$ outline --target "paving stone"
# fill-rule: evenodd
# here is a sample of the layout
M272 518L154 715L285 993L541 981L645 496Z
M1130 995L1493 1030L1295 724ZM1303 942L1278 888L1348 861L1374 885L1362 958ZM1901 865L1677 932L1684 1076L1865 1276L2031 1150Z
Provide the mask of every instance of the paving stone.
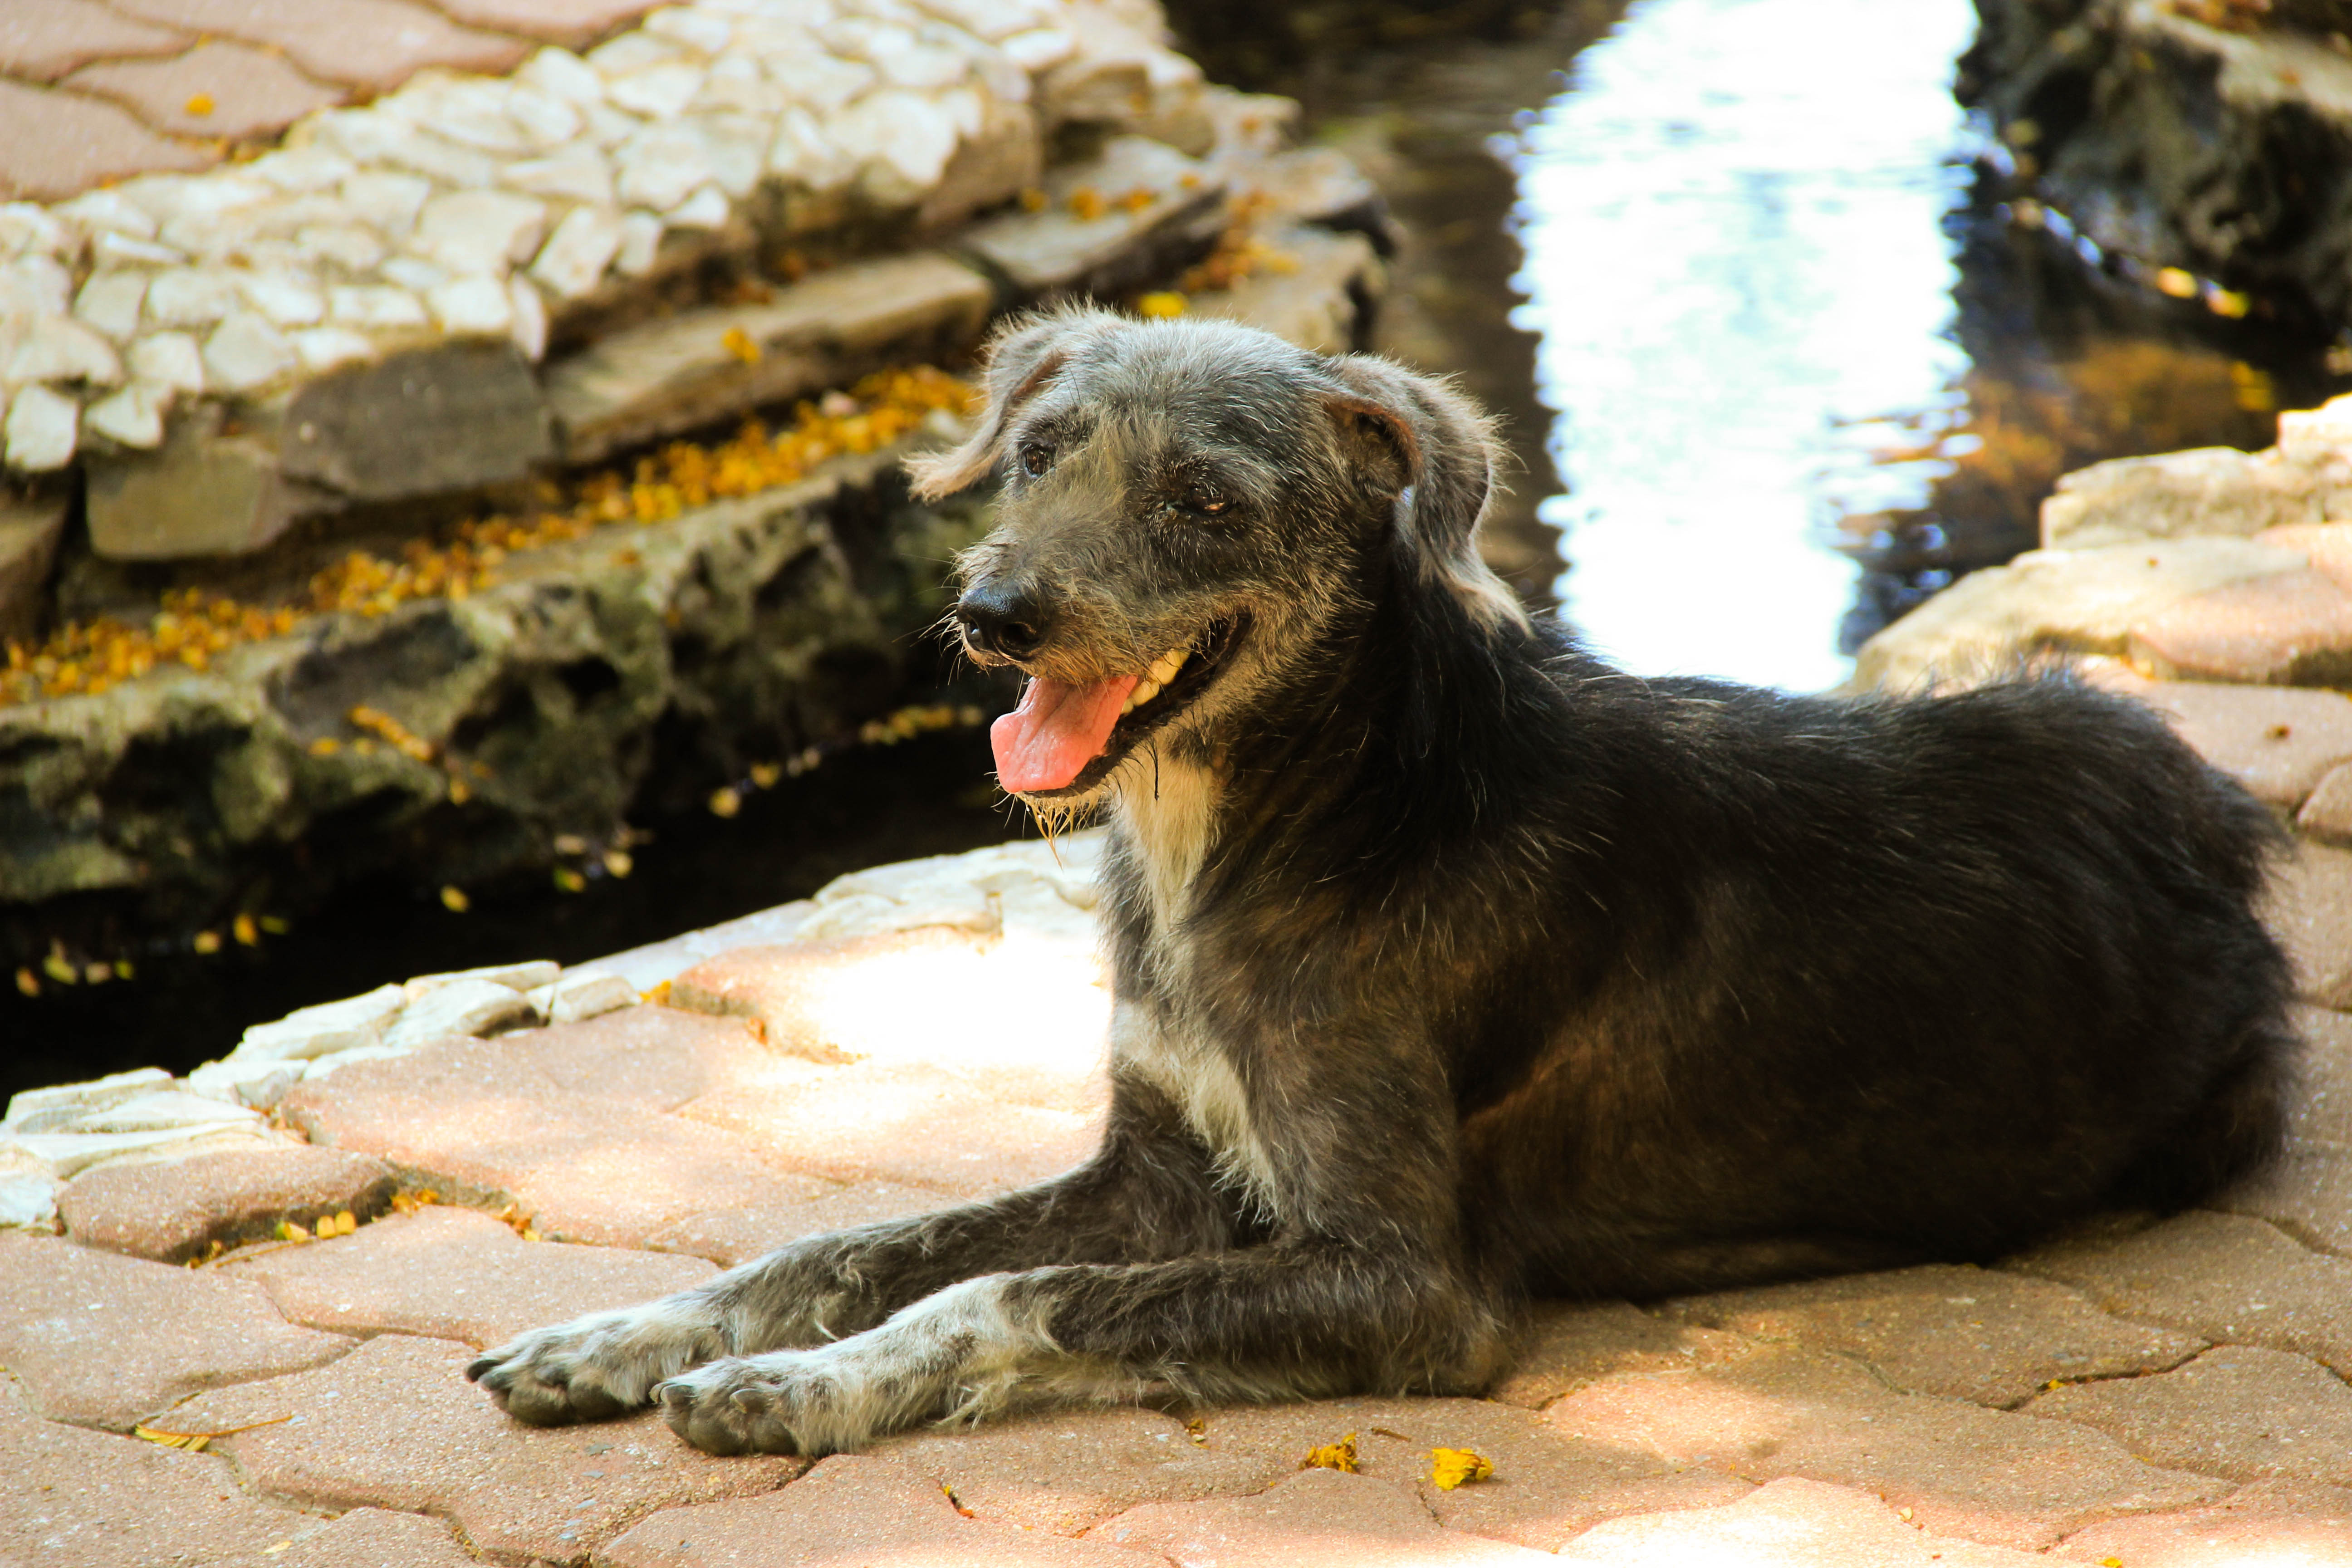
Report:
M511 343L454 341L310 379L295 393L282 417L281 460L286 476L355 501L386 501L505 483L522 478L554 455L547 412L533 369Z
M771 1049L822 1062L867 1061L924 1068L961 1081L988 1098L1095 1117L1107 1108L1110 999L1092 942L978 939L958 929L928 928L732 951L677 975L669 994L672 1006L757 1021ZM1025 999L1020 1009L957 1009L953 997L1014 994ZM939 1048L943 1030L953 1028L953 1051Z
M460 1341L483 1348L526 1331L594 1311L635 1305L691 1286L717 1272L701 1259L604 1247L526 1241L496 1216L472 1210L434 1205L406 1215L390 1215L347 1236L271 1250L220 1267L223 1277L258 1282L284 1317L307 1326L362 1336L391 1332Z
M0 642L35 638L46 603L47 586L70 500L68 495L18 496L0 488Z
M273 543L316 499L284 482L273 445L249 432L227 433L226 410L207 401L172 423L158 451L93 457L87 464L86 513L92 548L101 557L121 562L248 554Z
M58 202L105 183L142 173L202 169L216 162L216 154L158 135L117 105L100 100L31 87L0 78L0 199Z
M516 66L530 51L530 45L520 39L460 26L431 11L396 0L309 0L293 11L265 0L116 0L116 9L155 23L279 48L309 75L376 93L387 92L428 65L498 75Z
M344 93L306 78L278 56L244 44L210 40L173 58L152 60L109 59L77 70L60 84L67 89L112 100L159 129L176 135L225 137L236 140L276 134L305 115L342 101Z
M1751 1347L1739 1336L1654 1315L1620 1301L1598 1303L1538 1305L1517 1337L1509 1372L1490 1393L1490 1398L1536 1410L1585 1384L1613 1374L1685 1371L1744 1353Z
M287 1324L257 1286L86 1248L58 1239L0 1234L0 1362L21 1379L40 1412L53 1419L123 1429L195 1391L319 1365L351 1349L351 1340Z
M2291 857L2279 866L2261 908L2265 922L2292 962L2297 995L2329 1008L2352 1008L2352 852L2298 839Z
M2295 815L2295 827L2302 833L2337 847L2352 846L2352 763L2339 763L2324 774Z
M1590 1384L1546 1407L1543 1418L1591 1441L1761 1482L1789 1475L1862 1489L1913 1511L1924 1529L1993 1544L2035 1551L2095 1518L2189 1506L2221 1495L2212 1480L2153 1468L2101 1433L1928 1395L1897 1394L1853 1362L1788 1345L1769 1345L1694 1372L1616 1375Z
M651 1249L688 1254L730 1268L803 1237L937 1209L955 1201L936 1190L874 1181L841 1187L803 1176L812 1194L798 1203L779 1202L692 1215L652 1235L645 1244Z
M1298 1454L1285 1452L1269 1458L1258 1445L1226 1442L1197 1447L1179 1419L1160 1412L1130 1408L1048 1412L987 1422L974 1428L921 1432L877 1444L870 1452L929 1485L950 1489L958 1503L983 1521L1071 1537L1139 1503L1257 1492L1297 1468Z
M315 1371L212 1392L172 1413L179 1430L222 1430L257 1422L278 1422L215 1439L250 1488L310 1506L334 1509L370 1507L431 1513L450 1520L486 1558L580 1563L604 1539L654 1509L770 1491L803 1469L805 1461L782 1458L711 1458L680 1445L653 1412L623 1421L556 1428L530 1428L508 1417L462 1374L476 1352L456 1343L390 1334L365 1342L343 1360Z
M1670 1564L1708 1564L1712 1568L2021 1568L2046 1561L2041 1556L1926 1532L1880 1500L1861 1491L1792 1478L1777 1480L1728 1505L1622 1519L1604 1523L1560 1549L1561 1562L1622 1568L1666 1568Z
M889 1461L861 1456L835 1456L780 1491L758 1499L664 1510L608 1543L597 1554L599 1568L1140 1568L1164 1560L1103 1543L1066 1540L984 1520L961 1518L943 1493Z
M0 1563L78 1568L158 1568L158 1564L275 1563L282 1557L264 1555L271 1545L321 1522L244 1495L227 1462L215 1454L189 1452L40 1418L26 1409L19 1393L0 1374Z
M2088 1563L2117 1559L2134 1568L2313 1568L2352 1562L2352 1491L2306 1483L2269 1480L2254 1482L2208 1508L2105 1521L2069 1537L2055 1555Z
M975 1195L1025 1185L1073 1168L1091 1156L1100 1142L1101 1121L1074 1113L991 1100L958 1079L929 1065L866 1062L833 1069L799 1089L774 1098L709 1095L682 1108L681 1115L733 1131L762 1147L775 1162L838 1182L888 1181Z
M1254 1460L1265 1478L1254 1489L1296 1470L1307 1451L1355 1433L1360 1474L1416 1494L1427 1513L1450 1529L1549 1552L1602 1519L1658 1510L1707 1506L1731 1500L1752 1489L1749 1481L1703 1467L1686 1466L1582 1438L1529 1411L1482 1400L1360 1398L1200 1411L1204 1451L1213 1457ZM1447 1491L1431 1478L1433 1448L1473 1449L1494 1466L1490 1479Z
M393 1173L381 1161L341 1151L293 1144L280 1150L209 1153L184 1159L105 1166L76 1176L60 1193L58 1205L69 1238L79 1244L163 1262L184 1262L216 1241L227 1247L268 1236L282 1218L310 1226L320 1217L347 1211L365 1219L385 1209L394 1187Z
M2352 595L2325 574L2306 569L2230 584L2164 605L2132 629L2128 655L2163 679L2321 686L2339 683L2352 675Z
M2352 1261L2309 1250L2264 1222L2245 1215L2191 1211L2139 1232L2063 1241L2008 1259L2002 1265L2077 1286L2104 1309L2200 1336L2210 1342L2262 1345L2303 1352L2340 1369L2352 1369Z
M2214 1348L2171 1373L2066 1386L2040 1397L2028 1407L2032 1414L2096 1427L2155 1463L2246 1480L2273 1476L2339 1485L2352 1481L2352 1388L2315 1361L2286 1352L2234 1344Z
M2042 541L2046 549L2078 550L2185 535L2253 535L2277 526L2321 521L2320 486L2302 466L2228 447L2209 447L2101 462L2063 476L2041 507Z
M463 1549L445 1522L418 1514L362 1508L352 1510L331 1522L301 1521L310 1533L280 1538L291 1541L291 1548L281 1552L268 1547L260 1561L282 1568L472 1568L477 1561Z
M1440 1527L1411 1493L1367 1477L1311 1468L1290 1476L1258 1496L1142 1505L1095 1529L1087 1539L1158 1553L1182 1568L1448 1568L1452 1565L1535 1565L1554 1561L1548 1553Z
M617 331L548 368L548 393L568 462L590 461L614 449L849 382L887 364L952 353L977 340L993 298L986 280L968 268L938 253L919 253L840 266L779 290L768 303L698 308Z
M967 231L959 243L1023 300L1082 296L1111 297L1144 285L1206 246L1222 224L1223 182L1204 166L1163 144L1128 135L1110 139L1097 160L1057 169L1045 178L1045 207L984 221Z
M653 8L652 0L436 0L436 7L459 23L475 27L529 37L575 48L589 44Z
M281 1111L315 1142L375 1155L449 1196L495 1206L514 1201L548 1238L632 1247L688 1215L813 1194L812 1188L778 1171L772 1149L704 1123L662 1114L678 1100L699 1093L730 1101L767 1059L740 1025L655 1007L639 1007L493 1042L452 1041L391 1060L363 1062L297 1087L281 1103Z
M193 39L183 32L133 20L92 0L12 0L0 14L0 73L27 81L48 82L90 62L173 54L187 47Z
M2094 549L2030 551L2006 565L1974 573L1870 639L1857 656L1854 689L1914 690L1936 681L1969 680L2010 668L2021 658L2047 651L2123 655L2132 630L2170 603L2238 581L2305 569L2305 555L2237 538L2182 537Z
M1191 298L1186 313L1199 318L1233 321L1265 330L1315 353L1339 355L1368 343L1373 308L1384 287L1384 276L1372 244L1360 234L1333 234L1318 228L1293 226L1273 230L1264 237L1281 262L1253 274L1226 289L1202 293Z
M2352 1258L2352 1145L2291 1140L2277 1164L2270 1172L2214 1200L2214 1207L2270 1221L2307 1247Z
M2095 1309L2079 1292L2054 1283L1969 1267L1933 1266L1704 1296L1666 1303L1664 1312L1711 1327L1862 1357L1903 1392L1941 1394L2001 1408L2019 1405L2053 1381L2126 1376L2176 1366L2207 1345L2201 1338L2120 1320Z
M2291 812L2307 797L2329 771L2352 756L2352 701L2333 691L2307 691L2189 681L2147 681L2113 672L2101 678L2102 685L2138 698L2165 713L2184 740L2210 762L2233 776L2259 799Z
M2291 1024L2305 1041L2305 1048L2289 1105L2288 1132L2291 1139L2352 1145L2352 1016L2325 1008L2300 1004L2290 1010Z

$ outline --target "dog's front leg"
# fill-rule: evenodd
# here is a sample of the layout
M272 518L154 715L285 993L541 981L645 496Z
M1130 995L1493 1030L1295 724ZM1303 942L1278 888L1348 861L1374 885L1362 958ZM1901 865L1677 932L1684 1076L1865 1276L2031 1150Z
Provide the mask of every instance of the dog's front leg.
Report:
M1325 1395L1366 1389L1459 1393L1480 1387L1491 1372L1501 1326L1484 1300L1441 1264L1393 1251L1317 1240L1150 1264L1063 1266L966 1280L925 1299L869 1331L818 1349L724 1360L667 1380L658 1390L669 1425L689 1443L710 1453L793 1452L814 1456L848 1449L926 1420L981 1415L1037 1403L1129 1398L1159 1388L1202 1399L1245 1400Z
M606 1418L648 1403L657 1384L717 1359L824 1344L875 1328L906 1307L963 1279L1050 1263L1135 1259L1224 1245L1231 1206L1214 1189L1205 1152L1184 1131L1174 1110L1146 1088L1119 1087L1104 1146L1087 1166L998 1199L803 1239L670 1297L527 1332L488 1352L467 1370L517 1418L541 1425Z

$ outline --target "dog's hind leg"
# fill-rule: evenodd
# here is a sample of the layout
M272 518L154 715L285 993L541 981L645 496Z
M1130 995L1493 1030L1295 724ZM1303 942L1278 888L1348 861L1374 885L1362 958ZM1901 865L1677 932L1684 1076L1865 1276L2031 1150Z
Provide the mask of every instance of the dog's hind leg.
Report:
M714 1453L790 1451L816 1455L847 1449L926 1419L982 1415L1034 1402L1123 1398L1162 1388L1198 1399L1246 1400L1321 1395L1364 1389L1461 1394L1482 1387L1495 1370L1504 1333L1499 1317L1443 1267L1391 1250L1327 1241L1303 1241L1147 1264L1064 1266L967 1280L920 1301L872 1330L823 1348L721 1361L669 1380L658 1390L669 1425L691 1444Z
M975 1276L1058 1263L1129 1261L1229 1245L1233 1204L1214 1187L1206 1153L1150 1090L1121 1089L1103 1149L1087 1164L1054 1180L992 1200L803 1239L670 1297L527 1332L488 1352L467 1369L517 1418L541 1425L605 1418L648 1403L656 1385L713 1359L827 1343L873 1329L912 1303Z

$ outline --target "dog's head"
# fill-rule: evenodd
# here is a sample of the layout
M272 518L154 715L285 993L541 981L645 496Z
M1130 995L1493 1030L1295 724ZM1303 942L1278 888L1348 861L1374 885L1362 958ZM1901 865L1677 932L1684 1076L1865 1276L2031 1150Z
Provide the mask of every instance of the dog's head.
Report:
M1032 679L1019 710L993 730L1001 784L1033 800L1078 804L1105 788L1120 764L1153 736L1209 753L1259 693L1311 664L1385 582L1443 596L1481 628L1525 624L1524 611L1478 555L1474 534L1492 487L1496 451L1486 421L1453 391L1375 357L1322 357L1254 329L1211 321L1137 321L1097 309L1067 309L1013 323L992 342L984 375L989 405L965 446L911 464L919 495L943 496L1002 468L998 524L960 563L965 590L954 612L967 652L981 664L1016 666Z

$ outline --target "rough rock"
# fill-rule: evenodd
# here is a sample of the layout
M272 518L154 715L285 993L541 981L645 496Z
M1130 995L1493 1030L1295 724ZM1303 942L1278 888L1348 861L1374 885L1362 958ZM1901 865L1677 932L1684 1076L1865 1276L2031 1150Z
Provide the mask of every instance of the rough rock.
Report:
M1374 312L1385 280L1373 244L1362 236L1297 226L1275 229L1262 237L1279 258L1279 264L1241 280L1230 289L1192 296L1187 313L1207 319L1234 321L1269 331L1318 353L1343 354L1369 346Z
M2011 1258L2002 1266L2074 1284L2105 1310L2197 1335L2208 1342L2273 1347L2311 1356L2340 1370L2352 1368L2352 1261L2312 1251L2262 1221L2243 1215L2189 1211L2141 1232L2056 1243Z
M363 994L298 1009L281 1019L247 1027L231 1058L247 1061L270 1062L312 1058L380 1042L383 1029L398 1016L409 999L402 985L385 984Z
M541 1021L527 994L492 981L465 978L436 987L408 1004L384 1029L383 1043L394 1048L412 1048L446 1037L483 1037L503 1029Z
M2044 1394L2029 1407L2034 1415L2095 1426L2158 1464L2247 1480L2273 1477L2339 1485L2352 1481L2352 1388L2305 1356L2233 1343L2209 1351L2179 1369L2158 1375L2075 1385Z
M0 1235L0 1362L21 1381L39 1412L51 1419L121 1430L202 1389L318 1366L349 1351L352 1340L286 1324L257 1286L79 1247L60 1239Z
M522 478L555 455L546 403L531 367L510 342L456 341L387 357L380 363L348 367L304 383L272 421L278 432L281 469L287 479L310 485L340 500L376 502L400 500L505 483Z
M26 1129L33 1118L61 1110L96 1110L115 1105L171 1084L171 1074L157 1067L126 1070L94 1080L20 1090L9 1099L5 1121L0 1123L11 1130Z
M2352 321L2352 284L2340 264L2346 231L2335 200L2302 184L2311 171L2341 168L2352 155L2352 65L2319 37L2274 26L2235 28L2206 25L2198 9L2140 0L1986 0L1979 40L1963 61L1961 97L1987 110L2006 139L2029 152L2045 195L2101 247L2151 267L2171 266L2273 299L2339 327ZM2220 6L2201 13L2219 22L2240 13Z
M252 553L274 542L316 500L286 481L268 440L242 429L231 435L227 412L218 404L205 404L173 424L158 451L94 458L87 466L86 511L92 547L102 557L123 562Z
M945 607L941 564L978 533L979 503L918 509L904 502L895 447L837 460L803 484L702 507L665 524L612 528L509 561L499 584L461 601L417 600L380 616L327 616L287 637L231 649L203 673L172 668L97 695L0 707L0 795L25 803L0 854L0 899L34 903L71 893L134 889L142 902L204 898L267 864L282 875L283 847L322 819L362 813L371 830L312 843L312 887L391 868L430 887L543 864L557 833L607 834L630 808L655 767L740 769L783 733L824 742L852 734L887 702L917 650L908 637ZM347 714L359 702L375 706L436 749L436 763L355 747ZM463 808L451 800L450 766L473 786ZM411 829L429 824L421 856Z
M620 447L851 382L887 364L950 354L976 340L992 303L988 283L972 270L941 255L921 252L836 267L783 289L766 303L696 308L614 333L548 368L548 395L568 462L587 462Z
M68 1237L77 1243L163 1262L184 1262L216 1242L227 1246L268 1237L282 1219L312 1226L320 1217L346 1212L369 1219L387 1206L394 1184L392 1172L379 1161L334 1150L292 1145L274 1152L206 1153L181 1160L113 1165L84 1173L64 1186L58 1206Z
M2016 1406L2053 1381L2132 1376L2174 1366L2206 1346L2203 1338L2126 1321L2094 1309L2080 1292L2053 1284L1963 1266L1927 1267L1690 1298L1666 1304L1668 1314L1738 1333L1860 1357L1904 1392L1935 1394L1999 1407Z
M2046 653L2124 654L2135 626L2179 600L2233 583L2298 570L2307 563L2304 554L2241 539L2190 537L2083 550L2031 552L2002 566L1974 573L1871 638L1857 656L1854 687L1911 691L1938 682L1964 681L2002 672L2032 655Z
M756 1457L714 1459L683 1447L651 1413L625 1421L546 1429L514 1423L461 1373L476 1352L450 1342L389 1334L367 1342L339 1362L315 1371L212 1391L172 1413L184 1430L219 1430L263 1421L277 1422L215 1440L255 1489L310 1506L338 1510L368 1507L432 1513L451 1520L486 1557L579 1563L606 1537L651 1510L771 1490L806 1467L804 1460Z
M1017 302L1084 296L1114 297L1166 274L1210 243L1221 224L1223 182L1202 165L1165 145L1138 136L1113 137L1097 160L1058 169L1045 179L1045 205L1038 211L1014 213L982 222L961 236L959 247L1000 279Z
M69 501L68 495L18 496L0 489L0 643L33 640L43 621L48 577L63 530Z

